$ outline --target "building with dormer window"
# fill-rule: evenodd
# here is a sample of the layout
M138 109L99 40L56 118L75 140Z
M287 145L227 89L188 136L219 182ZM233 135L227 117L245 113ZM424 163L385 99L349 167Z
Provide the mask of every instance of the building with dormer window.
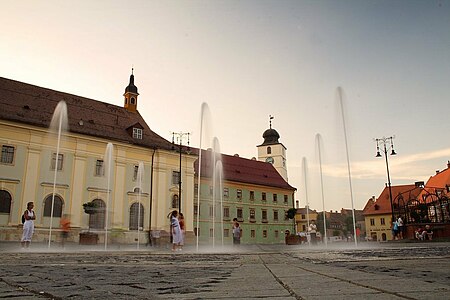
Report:
M71 216L72 233L71 240L77 241L79 232L89 230L99 234L99 242L103 242L105 228L120 233L122 242L135 242L138 237L142 241L147 241L148 229L159 232L169 232L167 214L175 208L172 200L180 193L178 183L172 183L172 174L179 171L179 154L170 142L153 132L140 114L138 108L138 90L134 83L134 74L131 74L129 84L125 89L123 107L24 83L0 77L0 143L2 150L0 169L0 240L19 240L22 232L20 219L28 201L35 201L36 216L34 240L47 240L51 218L54 229L51 240L57 240L59 236L59 219L64 213ZM194 161L197 157L182 150L182 191L184 200L183 211L187 217L193 214ZM60 100L66 103L69 129L62 136L60 153L56 156L56 138L49 133L49 126L55 109ZM107 179L105 175L105 150L109 142L113 145L110 197L108 204ZM93 201L97 207L97 213L92 215L84 213L82 204ZM144 173L141 183L137 181L138 165L143 165ZM53 198L53 175L57 167L56 191ZM192 222L187 218L187 231L193 232ZM50 211L54 197L53 218Z

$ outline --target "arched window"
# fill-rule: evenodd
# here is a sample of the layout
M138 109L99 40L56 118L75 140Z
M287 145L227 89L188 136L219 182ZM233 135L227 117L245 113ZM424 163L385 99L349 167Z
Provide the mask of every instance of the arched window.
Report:
M96 229L104 229L105 227L105 215L106 209L105 211L106 206L103 200L100 199L96 199L91 202L95 203L97 212L94 214L90 214L89 217L89 228Z
M269 145L267 148L267 154L271 154L271 148Z
M62 215L63 200L57 195L55 195L54 198L53 213L53 217L61 217ZM43 216L46 217L51 217L52 201L53 195L49 195L44 201L44 212Z
M177 194L175 194L172 196L172 200L171 207L174 208L178 208L179 203L179 199Z
M10 213L11 205L11 197L10 193L4 190L0 190L0 213L5 213L9 214Z
M136 98L132 97L130 102L131 104L135 104L135 99Z
M138 224L139 222L139 227L141 231L143 229L144 219L144 208L142 204L138 203L133 203L130 208L129 225L129 229L132 230L137 230L138 228Z

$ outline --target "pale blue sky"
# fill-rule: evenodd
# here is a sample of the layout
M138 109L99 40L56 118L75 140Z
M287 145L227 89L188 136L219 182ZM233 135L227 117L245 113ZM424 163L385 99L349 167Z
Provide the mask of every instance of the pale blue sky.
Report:
M135 69L135 82L139 89L139 110L153 130L169 140L171 131L191 131L193 145L198 146L201 102L208 102L213 118L210 131L219 138L222 152L249 158L257 155L256 146L262 143L262 134L268 127L268 114L274 115L273 126L281 136L280 140L287 148L289 182L298 189L297 198L305 205L301 160L307 158L309 166L309 201L312 208L322 210L315 141L315 134L320 133L324 139L323 156L325 210L351 208L342 124L336 99L336 90L339 85L344 89L355 208L362 209L368 198L379 195L386 181L385 159L377 159L374 138L393 135L397 156L390 158L392 184L404 184L426 179L440 169L444 169L450 157L450 142L448 138L450 102L450 1L191 1L16 1L0 0L2 32L0 39L0 76L123 106L123 89L127 86L132 64Z

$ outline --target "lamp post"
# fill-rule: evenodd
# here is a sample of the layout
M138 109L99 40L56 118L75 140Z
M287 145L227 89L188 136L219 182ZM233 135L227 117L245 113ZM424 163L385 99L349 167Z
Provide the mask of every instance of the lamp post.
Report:
M172 132L172 142L174 145L175 137L176 135L177 137L177 141L179 145L179 175L178 182L179 188L178 203L178 207L179 213L181 213L182 187L182 176L181 178L182 172L182 146L183 138L187 137L187 145L189 149L189 137L190 133L181 132L175 133L177 132Z
M391 151L390 155L395 155L397 154L394 149L393 142L393 138L395 138L395 136L390 136L392 137L384 137L375 139L375 140L377 144L377 152L376 157L382 157L382 155L380 152L380 145L384 146L383 147L382 150L384 153L386 165L389 193L390 204L391 208L391 214L392 222L393 222L395 218L394 217L393 202L391 185L388 158L388 153L389 149Z

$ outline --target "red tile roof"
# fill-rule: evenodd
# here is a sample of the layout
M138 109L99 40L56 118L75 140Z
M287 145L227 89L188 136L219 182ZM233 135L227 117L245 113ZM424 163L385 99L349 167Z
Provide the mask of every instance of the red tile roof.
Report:
M449 164L445 170L437 172L435 175L430 177L421 193L417 196L418 201L423 202L424 196L429 193L433 194L437 194L436 193L437 190L441 191L445 194L448 194L446 186L450 186L450 162Z
M62 100L67 103L69 131L75 133L152 148L171 150L178 150L177 146L171 143L152 131L138 112L129 112L125 108L99 101L20 82L0 77L0 119L41 127L48 128L57 104ZM279 174L271 164L227 155L223 155L222 160L225 180L295 190L295 188L289 185ZM203 150L202 165L202 177L211 176L211 155L206 155L209 151ZM130 135L129 130L133 125L143 129L143 139L135 139ZM198 153L198 149L189 149L183 145L183 152L190 150L193 154ZM195 166L197 171L198 160ZM79 120L83 121L81 126Z
M392 211L389 194L389 188L386 186L373 205L367 204L363 211L363 215L370 215L391 214ZM398 195L418 188L413 183L408 185L401 185L391 186L393 202ZM369 198L369 202L374 200L370 199Z
M295 191L296 189L287 183L274 167L269 163L233 156L222 154L222 163L224 176L224 180L266 186L281 188ZM202 150L202 169L201 176L204 177L211 178L213 170L213 152L208 150ZM198 174L198 159L194 166L196 174Z
M143 146L149 148L172 149L172 144L152 131L138 112L135 113L127 111L125 108L103 102L32 85L0 77L0 119L27 124L40 127L48 128L55 109L60 100L64 100L67 105L70 132L76 133ZM138 123L143 127L143 139L135 139L127 132L127 128ZM80 120L82 120L83 125L80 125Z

